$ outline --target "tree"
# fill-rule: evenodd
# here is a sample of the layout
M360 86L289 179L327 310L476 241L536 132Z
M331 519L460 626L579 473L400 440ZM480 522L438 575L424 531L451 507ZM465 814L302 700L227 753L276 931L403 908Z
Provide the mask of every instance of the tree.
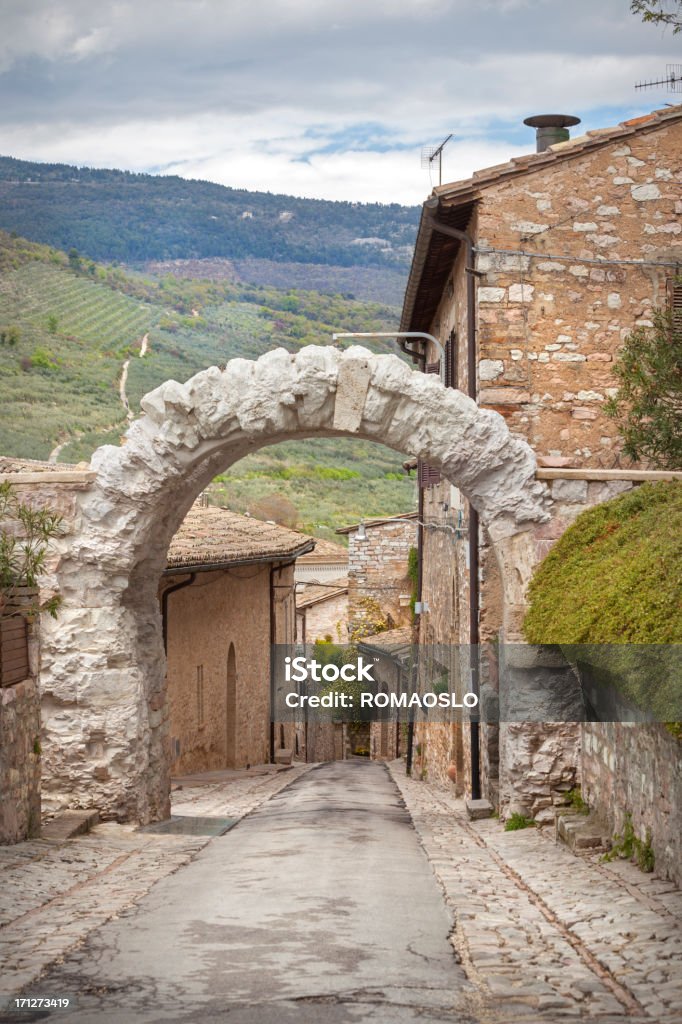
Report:
M642 16L642 21L672 26L673 34L679 33L682 29L682 0L631 0L631 12Z
M638 328L627 337L614 365L614 374L619 383L617 393L605 403L605 415L618 420L625 454L636 460L649 459L655 467L670 469L682 469L682 329L678 319L674 322L672 314L660 311L654 312L654 328Z
M296 527L299 517L298 509L285 495L279 494L264 495L249 507L249 513L254 517L263 521L271 521L291 529Z
M58 594L41 603L37 596L21 603L18 609L14 602L16 591L22 588L37 592L39 576L44 569L50 541L60 532L62 517L48 508L36 508L20 500L13 491L10 481L0 482L0 620L18 614L29 617L45 611L55 618L62 599Z

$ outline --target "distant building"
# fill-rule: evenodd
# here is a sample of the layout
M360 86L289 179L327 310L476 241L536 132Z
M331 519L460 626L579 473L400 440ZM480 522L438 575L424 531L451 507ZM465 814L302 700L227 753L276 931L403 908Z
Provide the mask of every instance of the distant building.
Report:
M321 584L296 583L296 642L302 644L312 644L317 640L323 640L329 636L336 643L347 643L348 639L347 621L348 617L348 581L347 576Z
M224 509L194 505L171 543L159 591L166 645L172 774L241 767L269 762L281 747L297 752L294 726L271 726L270 689L270 644L293 644L295 633L294 563L297 557L313 550L315 540L285 528L240 515Z
M295 574L296 581L306 583L326 583L347 576L348 570L348 548L341 544L323 539L316 538L314 550L297 559Z
M398 516L373 519L338 529L336 533L348 536L348 619L351 632L361 635L376 632L376 620L379 616L389 628L411 625L412 619L410 604L412 585L409 574L410 549L417 545L417 513L408 512Z

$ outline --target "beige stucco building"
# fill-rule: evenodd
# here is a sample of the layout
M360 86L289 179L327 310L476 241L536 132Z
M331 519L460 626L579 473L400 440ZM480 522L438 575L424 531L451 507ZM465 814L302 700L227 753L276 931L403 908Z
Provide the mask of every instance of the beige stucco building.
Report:
M312 550L315 541L296 532L222 509L194 505L171 543L159 592L167 653L171 767L175 775L226 768L242 768L271 761L279 748L296 749L294 726L271 726L270 672L271 644L293 644L295 633L294 563L298 555Z

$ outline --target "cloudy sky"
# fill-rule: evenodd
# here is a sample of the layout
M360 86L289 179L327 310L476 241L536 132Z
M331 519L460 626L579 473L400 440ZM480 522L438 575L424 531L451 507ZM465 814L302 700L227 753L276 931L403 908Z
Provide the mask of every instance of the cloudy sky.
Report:
M332 199L419 203L436 183L420 165L421 148L454 133L444 157L443 180L452 180L534 148L533 131L520 123L529 113L574 113L584 121L579 131L612 124L680 98L662 88L636 92L635 81L664 76L667 63L682 62L682 36L643 23L629 12L629 0L134 0L0 0L0 153L26 159L104 166L206 179L237 187Z

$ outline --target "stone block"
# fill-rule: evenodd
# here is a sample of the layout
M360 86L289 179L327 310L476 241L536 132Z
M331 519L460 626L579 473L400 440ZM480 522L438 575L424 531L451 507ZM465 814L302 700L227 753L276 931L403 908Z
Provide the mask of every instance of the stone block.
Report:
M491 817L494 809L490 801L483 799L467 799L465 803L467 814L470 820L479 820Z
M554 500L571 503L586 503L588 494L588 482L585 480L553 480L551 484L552 495Z
M99 821L99 813L95 810L76 810L72 811L63 811L42 827L41 838L45 840L62 841L88 833Z

